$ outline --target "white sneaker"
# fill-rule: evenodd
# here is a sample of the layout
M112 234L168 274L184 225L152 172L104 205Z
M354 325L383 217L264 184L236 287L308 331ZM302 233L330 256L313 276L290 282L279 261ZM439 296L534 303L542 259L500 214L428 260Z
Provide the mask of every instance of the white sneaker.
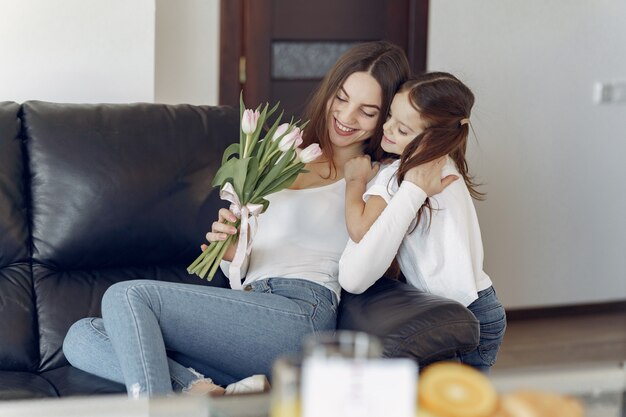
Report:
M254 375L228 385L225 391L225 395L242 394L255 393L259 393L269 391L270 385L268 380L265 375Z

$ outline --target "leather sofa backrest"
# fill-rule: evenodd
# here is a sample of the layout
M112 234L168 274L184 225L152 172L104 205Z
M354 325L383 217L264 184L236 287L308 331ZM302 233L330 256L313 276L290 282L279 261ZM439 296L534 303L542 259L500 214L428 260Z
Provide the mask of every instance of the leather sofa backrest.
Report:
M28 346L38 346L38 371L46 371L65 364L61 349L63 339L70 325L82 317L100 315L100 300L106 288L115 282L131 279L153 279L207 284L198 278L187 274L185 268L196 256L218 208L224 205L211 185L211 180L220 163L223 149L238 138L238 113L233 108L183 105L174 106L151 104L108 105L58 104L32 101L22 104L22 118L27 167L27 174L32 252L32 286L34 293L39 342ZM221 276L210 285L225 285Z
M0 318L0 368L4 370L37 370L39 358L38 334L30 265L28 216L27 205L27 175L21 137L20 105L10 102L1 102L0 107Z

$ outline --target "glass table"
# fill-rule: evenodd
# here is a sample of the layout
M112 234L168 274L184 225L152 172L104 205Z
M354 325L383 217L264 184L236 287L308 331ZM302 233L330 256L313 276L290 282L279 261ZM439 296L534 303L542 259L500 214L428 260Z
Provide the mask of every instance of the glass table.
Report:
M578 398L584 403L587 417L626 417L626 363L607 363L599 364L589 363L566 366L550 366L522 368L494 372L490 378L499 392L509 392L520 389L525 389L547 391L568 395Z
M128 400L126 396L118 395L98 396L79 398L10 401L0 402L0 417L17 417L43 415L50 417L166 417L174 416L197 417L268 417L270 398L269 394L253 394L209 399L202 397L177 396L153 399ZM490 377L499 393L509 392L519 389L529 389L554 392L575 396L584 402L586 409L586 417L626 417L625 397L626 377L626 368L624 364L602 365L589 364L567 367L542 367L506 370L494 372Z

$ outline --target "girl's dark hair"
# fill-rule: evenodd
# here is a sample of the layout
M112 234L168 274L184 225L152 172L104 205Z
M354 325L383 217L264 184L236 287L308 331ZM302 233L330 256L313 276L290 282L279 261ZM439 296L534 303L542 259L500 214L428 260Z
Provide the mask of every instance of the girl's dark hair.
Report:
M474 102L474 96L470 89L454 76L444 72L432 72L412 77L401 86L398 92L408 92L409 101L415 110L419 112L422 120L425 124L423 131L406 146L400 158L400 166L396 176L399 185L409 169L434 160L445 155L449 155L455 163L467 186L472 197L479 200L484 199L484 194L476 190L477 185L468 173L468 167L465 156L470 125L468 121ZM394 278L406 282L401 271L396 257L385 275L390 278ZM414 228L418 225L423 215L424 209L429 210L429 219L432 219L432 208L429 198L425 202L418 212Z
M410 75L410 68L407 57L401 48L391 43L383 41L375 41L356 45L344 53L327 73L309 102L305 114L305 119L309 119L309 126L304 130L302 148L314 143L318 143L331 164L331 172L336 169L333 160L333 152L328 131L328 124L329 110L327 106L328 102L334 98L348 77L355 72L367 72L377 81L382 90L382 103L377 124L373 134L366 143L365 153L375 160L380 160L384 153L380 145L385 117L389 110L390 104L397 89Z
M400 158L400 167L397 174L398 185L402 182L407 171L414 167L434 160L445 155L449 155L455 163L473 198L479 200L484 199L484 194L476 190L477 185L469 174L465 155L470 126L468 121L475 99L471 90L453 75L443 72L431 72L410 78L400 88L399 92L408 92L409 100L411 104L420 115L425 125L423 131L406 146ZM420 222L425 206L432 215L432 208L428 199L419 211L416 224Z

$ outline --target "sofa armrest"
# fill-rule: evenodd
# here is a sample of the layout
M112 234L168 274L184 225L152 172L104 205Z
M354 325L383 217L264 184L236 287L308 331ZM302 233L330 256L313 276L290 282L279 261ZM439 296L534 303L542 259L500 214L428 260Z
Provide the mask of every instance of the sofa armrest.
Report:
M340 305L337 325L338 329L361 331L378 336L382 340L385 357L407 357L416 359L422 367L436 361L455 358L457 354L473 350L479 344L479 327L478 322L472 313L462 305L452 300L422 292L407 284L398 281L382 278L361 295L343 293Z

